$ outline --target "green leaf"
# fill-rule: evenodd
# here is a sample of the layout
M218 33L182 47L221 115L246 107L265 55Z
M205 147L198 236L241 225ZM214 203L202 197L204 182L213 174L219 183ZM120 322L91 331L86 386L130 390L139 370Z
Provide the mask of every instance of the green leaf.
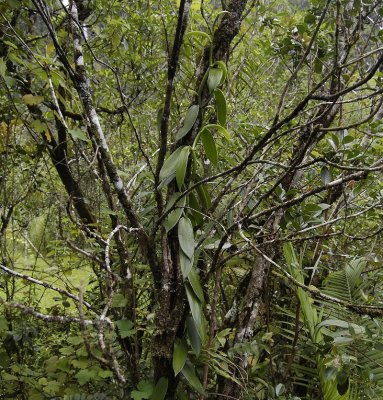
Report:
M194 352L197 356L199 355L201 348L201 340L193 318L189 316L186 320L187 331L188 335L192 348Z
M165 211L166 211L173 207L175 203L176 203L176 208L172 211L169 213L164 222L164 226L167 232L168 232L176 225L179 220L181 216L186 203L186 196L183 196L180 200L176 202L176 201L180 195L180 193L179 192L175 192L170 198L167 206Z
M84 385L92 380L96 375L96 371L94 370L86 369L82 369L84 370L80 370L75 376L81 386Z
M179 159L176 170L176 179L179 190L181 190L184 182L189 156L190 151L190 147L189 146L185 146L181 151L179 157Z
M216 103L217 113L217 117L219 124L223 126L226 124L227 112L227 108L226 99L224 93L219 89L215 89L214 94Z
M125 307L127 304L127 300L122 293L115 293L112 299L111 306L112 308Z
M184 123L177 133L177 134L175 138L177 141L184 137L191 129L193 126L198 116L199 110L199 105L192 105L189 109L185 117Z
M196 188L199 198L205 209L209 209L211 205L211 199L206 187L206 185L202 184Z
M204 389L198 377L195 372L194 367L190 362L186 363L183 369L182 368L182 373L188 382L198 393L203 394L204 394Z
M163 180L170 176L174 174L175 177L176 170L179 162L180 156L183 150L186 146L182 146L178 148L166 159L166 160L161 168L159 176L161 180Z
M27 94L22 97L24 104L29 105L37 105L43 102L44 98L43 96L35 96L31 94Z
M183 277L185 279L187 278L189 274L192 269L194 260L194 254L193 257L190 259L188 258L182 250L180 250L180 266Z
M188 200L189 198L189 205L191 208L192 214L196 223L198 224L202 224L203 222L203 217L200 211L200 207L198 202L193 192L192 191L189 195Z
M196 269L192 269L188 275L188 279L194 292L198 298L201 302L202 303L204 303L205 299L204 298L203 290L201 285L199 276L195 270Z
M116 321L116 324L118 328L119 333L121 337L121 338L125 338L131 336L135 334L135 330L133 328L134 325L132 321L124 319L122 320Z
M73 128L75 129L69 129L68 131L73 138L88 142L90 142L90 141L87 137L85 133L85 132L78 128Z
M218 68L210 68L207 81L207 85L209 90L209 92L211 92L216 89L219 85L221 81L223 74L223 73L222 69Z
M168 379L163 377L159 379L155 387L151 396L150 395L150 400L164 400L165 398L168 386Z
M186 293L192 316L195 323L198 334L202 342L204 342L206 337L206 328L205 319L203 314L201 302L195 294L194 291L189 284L185 284Z
M208 40L210 43L211 39L211 36L206 33L202 31L190 31L184 36L187 37L199 37L199 36L203 38Z
M189 218L183 217L179 220L178 227L178 237L181 249L190 260L191 260L194 254L195 243L194 242L194 236L193 227Z
M213 129L217 130L228 142L230 139L230 135L228 131L223 126L216 124L209 124L205 126L202 130L209 129Z
M222 61L216 61L215 64L217 67L221 69L223 73L222 76L220 84L221 84L226 80L228 72L227 69L226 64Z
M176 377L176 375L181 371L185 364L187 357L187 353L188 353L186 344L184 340L177 340L174 345L173 360L173 369Z
M6 69L7 71L6 64L3 57L1 57L0 60L0 76L4 77L6 74Z
M218 161L218 157L217 150L214 139L212 135L208 129L204 129L201 133L201 138L204 149L206 154L208 158L212 163L212 164L217 165Z

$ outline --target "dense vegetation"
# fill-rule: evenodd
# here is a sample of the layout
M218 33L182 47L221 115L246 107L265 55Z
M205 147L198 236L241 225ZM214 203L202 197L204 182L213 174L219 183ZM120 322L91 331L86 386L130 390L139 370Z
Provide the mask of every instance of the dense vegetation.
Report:
M315 399L338 400L383 399L382 317L383 313L382 241L383 157L383 7L380 0L333 0L289 1L236 0L208 1L2 0L0 10L0 399L47 399Z

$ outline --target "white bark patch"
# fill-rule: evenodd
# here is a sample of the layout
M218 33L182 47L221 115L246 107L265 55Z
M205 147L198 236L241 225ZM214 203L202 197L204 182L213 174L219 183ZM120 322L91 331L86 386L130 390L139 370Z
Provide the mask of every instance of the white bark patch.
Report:
M93 108L90 111L89 115L91 123L96 126L97 130L101 140L101 144L104 150L108 152L109 152L109 148L102 130L97 114Z
M84 66L84 60L83 56L79 56L77 60L77 65L82 66Z
M123 183L121 179L118 179L118 180L114 182L116 189L120 191L123 190Z

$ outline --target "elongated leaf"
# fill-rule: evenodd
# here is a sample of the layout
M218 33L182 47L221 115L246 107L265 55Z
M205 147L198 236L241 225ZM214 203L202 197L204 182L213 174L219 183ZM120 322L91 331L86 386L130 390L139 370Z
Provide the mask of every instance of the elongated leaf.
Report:
M169 210L171 208L175 205L175 209L169 213L164 222L164 226L167 232L171 230L177 223L179 220L181 216L186 203L186 196L182 197L179 201L175 202L181 194L179 192L175 192L170 198L169 200L165 211Z
M176 179L179 190L181 190L184 182L189 156L190 150L190 146L185 146L187 147L183 147L179 155L178 162L176 169Z
M179 140L182 138L190 131L194 124L198 116L199 110L199 105L192 105L189 109L185 117L184 123L182 127L178 131L175 140Z
M178 237L181 249L190 260L191 260L194 254L195 243L194 242L194 234L192 225L190 219L186 217L182 217L179 221L178 228Z
M189 284L185 284L186 293L192 316L195 323L198 334L200 337L202 342L204 342L206 337L206 326L205 319L203 314L201 302L195 294L192 288Z
M201 340L193 318L189 316L186 321L187 331L188 335L192 348L194 352L197 356L199 355L201 348Z
M220 84L222 84L226 79L228 74L226 64L222 61L216 61L215 64L217 67L221 69L223 73L222 76Z
M194 368L190 362L186 363L183 369L182 368L182 373L188 382L198 393L203 394L204 394L204 389L200 381L200 380L196 374Z
M201 134L201 138L204 149L207 156L210 161L215 165L218 163L218 157L217 150L214 139L212 135L208 129L204 129L202 133Z
M207 124L203 129L203 130L208 129L213 129L217 130L228 142L230 139L230 135L228 131L223 126L216 124Z
M199 276L195 270L196 269L192 269L189 274L188 277L188 279L195 294L201 302L202 303L204 303L205 299L204 298L203 290L201 285Z
M207 32L199 31L190 31L184 36L187 37L201 37L208 40L209 41L211 41L211 36L206 33Z
M210 68L207 81L207 85L209 90L209 92L211 92L216 89L219 85L221 81L223 75L223 71L219 68Z
M165 179L173 174L175 174L177 169L178 164L180 159L180 156L185 146L181 146L172 153L166 160L161 168L159 176L161 180Z
M186 344L184 340L177 340L174 345L173 360L172 365L173 363L173 368L175 375L179 375L178 374L183 368L185 364L187 357L187 353L188 353Z
M163 377L159 379L155 387L151 396L150 395L150 400L164 400L165 398L168 386L168 379Z
M200 211L201 211L200 206L193 192L192 191L189 195L189 205L191 208L192 214L196 223L198 224L202 224L203 222L203 217Z
M196 188L200 200L204 208L206 209L210 208L211 204L211 199L206 187L206 185L202 184Z
M194 260L194 255L190 260L181 249L180 251L180 266L183 277L185 279L187 278L189 274L192 269Z
M216 103L217 113L217 118L220 125L224 126L226 123L227 114L227 110L226 99L224 94L221 90L217 88L214 92L215 99Z

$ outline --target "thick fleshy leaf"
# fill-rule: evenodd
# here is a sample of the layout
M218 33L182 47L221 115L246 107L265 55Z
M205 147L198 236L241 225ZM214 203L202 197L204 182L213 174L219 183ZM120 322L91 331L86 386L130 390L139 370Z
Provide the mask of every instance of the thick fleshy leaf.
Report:
M176 170L176 179L179 190L181 190L184 182L189 156L190 150L190 146L186 146L182 148L182 149L179 156L179 159Z
M222 69L218 68L210 68L207 81L207 85L209 90L209 92L211 92L216 89L219 85L221 81L223 74L223 73Z
M177 223L179 220L181 216L186 203L186 196L182 197L178 202L177 200L180 195L180 193L179 192L175 192L170 198L169 200L165 211L169 210L171 208L175 205L175 209L171 211L165 219L164 224L164 226L167 232L171 230Z
M212 135L208 129L204 129L201 134L201 138L202 142L206 155L211 162L215 165L218 163L218 155L217 150L214 139Z
M188 337L190 341L192 348L195 354L198 356L200 352L201 348L201 340L196 327L194 320L190 315L188 318L187 316L186 322Z
M182 138L190 131L194 124L198 116L199 110L199 105L192 105L189 109L185 117L185 119L182 127L178 131L175 140L179 140Z
M198 196L204 208L206 209L210 208L211 204L211 199L206 187L206 185L202 184L196 188Z
M182 147L177 148L166 160L161 168L159 176L161 180L165 179L173 174L175 174L177 169L178 164L180 160L180 156L185 146L180 146Z
M188 258L182 250L180 250L180 266L183 277L185 279L187 278L189 274L192 269L194 260L194 254L193 257L190 259Z
M216 103L217 113L217 117L219 124L223 126L226 124L227 112L227 108L226 99L224 93L219 89L215 89L214 94Z
M209 124L202 128L203 130L208 129L210 130L213 129L217 130L219 134L220 133L228 142L230 139L230 135L226 128L223 127L223 126L216 124Z
M177 340L174 345L173 358L173 363L172 361L173 368L175 375L179 375L178 374L183 368L185 364L187 357L187 346L184 340Z
M189 218L183 217L179 220L178 229L178 237L181 249L190 260L191 260L194 254L195 243L194 242L194 236L193 227Z
M164 400L165 398L168 386L168 379L163 377L159 379L155 387L151 396L150 395L150 400Z
M221 69L223 73L222 76L220 84L222 84L226 79L228 74L226 64L222 61L216 61L215 64L217 67Z
M199 31L190 31L184 36L187 37L196 37L196 38L200 37L209 41L211 41L211 36L206 33L207 32Z
M198 334L200 337L202 342L204 342L206 338L206 324L203 312L201 303L197 296L195 295L194 291L190 285L186 282L185 287L188 301L193 319L195 323Z
M199 275L197 273L193 267L188 275L188 279L194 292L198 298L203 304L205 300L202 287L200 281Z
M198 377L195 372L194 366L190 363L188 361L188 364L187 362L182 370L182 373L188 382L198 393L203 394L204 394L204 389L199 378Z
M198 224L202 224L203 222L203 217L200 211L201 211L200 206L198 202L196 197L192 191L189 195L188 200L189 198L189 205L191 208L192 214L196 223Z

